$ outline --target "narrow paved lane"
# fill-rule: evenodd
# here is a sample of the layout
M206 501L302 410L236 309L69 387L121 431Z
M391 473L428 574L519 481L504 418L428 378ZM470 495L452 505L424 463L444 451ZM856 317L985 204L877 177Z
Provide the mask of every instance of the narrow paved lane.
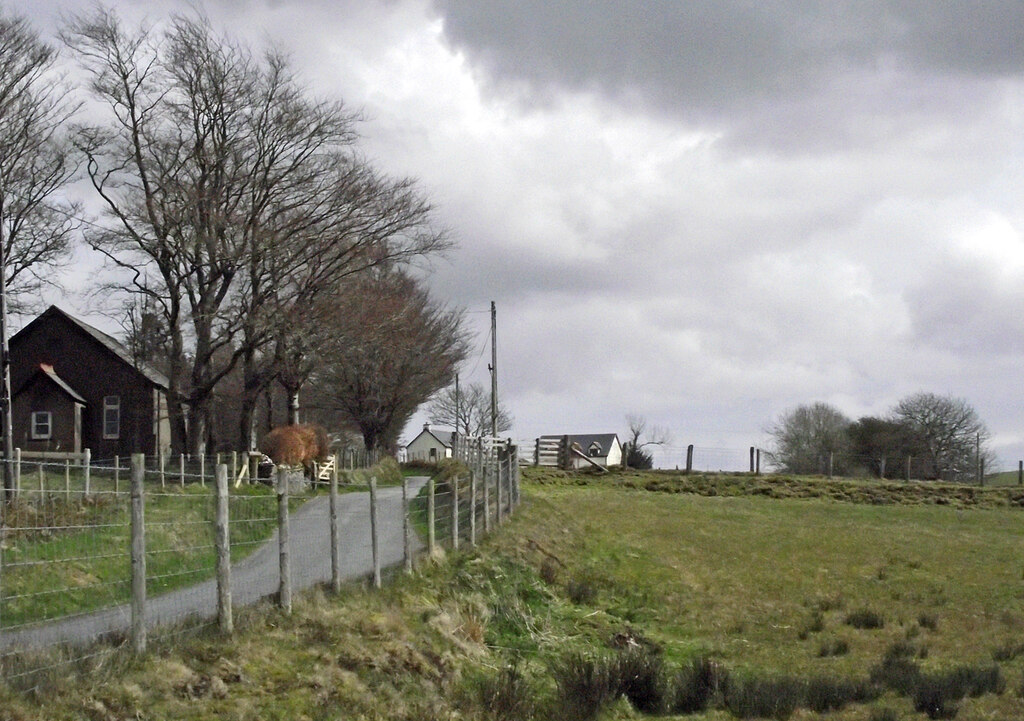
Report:
M5 631L0 636L0 647L4 652L38 649L61 644L76 646L91 643L103 635L127 633L130 627L130 605L125 604L78 616L69 617L40 625ZM293 589L297 591L331 579L329 497L319 496L306 503L290 516L291 571ZM341 574L346 580L368 575L373 571L369 502L369 492L340 494L338 508ZM279 583L278 536L276 532L253 554L232 565L232 601L234 606L250 605L277 592ZM216 580L210 580L148 599L147 606L147 628L153 628L189 619L208 620L216 617ZM401 487L378 488L378 517L381 563L385 567L403 562L404 549ZM414 497L427 481L426 477L409 478L410 496ZM422 542L414 535L413 552L423 549Z

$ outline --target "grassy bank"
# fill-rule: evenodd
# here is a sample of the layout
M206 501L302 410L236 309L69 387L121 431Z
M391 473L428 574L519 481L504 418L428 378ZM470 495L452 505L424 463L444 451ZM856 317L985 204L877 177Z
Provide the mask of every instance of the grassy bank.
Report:
M340 598L306 595L289 618L267 608L244 611L235 638L199 637L75 681L49 681L39 698L10 692L0 702L12 719L102 718L357 719L679 718L723 719L739 717L812 718L830 708L828 718L842 721L955 717L966 720L1021 717L1024 666L1024 514L1013 504L920 501L862 503L790 488L788 494L683 492L625 475L602 479L541 476L525 483L524 503L514 521L480 547L400 578L378 595L352 586ZM719 481L735 489L735 477Z

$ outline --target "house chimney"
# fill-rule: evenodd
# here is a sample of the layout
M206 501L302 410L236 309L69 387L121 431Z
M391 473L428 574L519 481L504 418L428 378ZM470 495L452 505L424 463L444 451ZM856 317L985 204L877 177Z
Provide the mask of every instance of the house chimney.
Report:
M430 426L429 421L428 423L424 423L423 428L424 431L430 431Z

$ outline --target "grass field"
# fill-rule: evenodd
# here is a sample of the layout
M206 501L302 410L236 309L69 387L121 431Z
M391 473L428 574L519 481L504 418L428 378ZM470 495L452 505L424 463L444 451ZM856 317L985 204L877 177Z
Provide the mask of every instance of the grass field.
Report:
M760 717L806 719L822 716L841 721L942 718L1005 719L1024 717L1024 514L1012 489L900 488L867 482L641 474L607 477L542 473L526 476L523 505L514 520L480 546L397 580L378 595L354 586L336 600L314 593L298 603L292 618L268 609L243 612L235 638L202 636L81 681L51 682L45 705L12 691L0 700L14 719L97 718L372 719L583 719ZM694 715L681 715L684 683L700 677L711 691ZM758 700L777 698L770 709Z

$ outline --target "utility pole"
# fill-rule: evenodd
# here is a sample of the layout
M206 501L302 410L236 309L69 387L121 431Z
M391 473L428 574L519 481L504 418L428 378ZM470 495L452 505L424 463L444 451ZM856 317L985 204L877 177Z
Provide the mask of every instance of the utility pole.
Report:
M455 455L457 459L459 457L460 435L460 393L459 374L456 372L455 381L455 421L454 425L455 435L453 442L455 449Z
M4 216L4 193L0 188L0 377L0 413L2 417L3 448L4 452L3 463L3 477L4 499L9 500L14 494L13 462L13 435L11 391L7 288L6 279L6 253L3 222Z
M497 410L498 406L497 393L497 361L496 328L496 306L494 301L491 301L491 330L492 352L492 359L490 367L491 375L491 422L492 438L497 438Z

